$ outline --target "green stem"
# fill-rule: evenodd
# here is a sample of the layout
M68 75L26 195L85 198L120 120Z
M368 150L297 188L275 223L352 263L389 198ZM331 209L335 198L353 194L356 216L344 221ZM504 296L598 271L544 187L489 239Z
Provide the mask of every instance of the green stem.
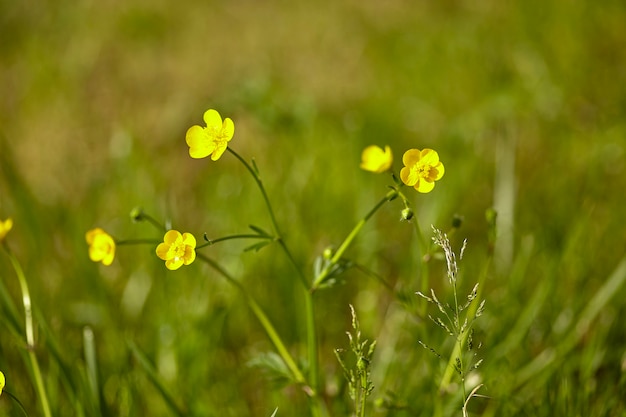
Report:
M439 386L440 392L445 391L451 382L454 371L454 366L457 357L461 357L462 350L466 343L468 338L472 323L476 316L477 309L480 304L480 299L485 280L491 265L492 257L493 256L489 255L484 265L479 277L477 293L475 299L467 309L466 318L467 316L468 325L463 333L459 334L457 337L458 343L456 343L449 359Z
M245 298L246 302L261 324L271 341L274 345L283 360L292 373L295 380L300 384L306 385L306 381L302 373L291 356L271 322L257 302L248 294L243 286L223 268L210 258L202 254L195 255L205 262L223 276L226 280L237 288Z
M455 347L458 352L458 356L454 359L458 358L459 371L458 371L461 377L461 385L464 401L466 397L465 376L465 372L464 368L462 351L470 328L471 328L471 320L466 330L461 333L461 327L462 327L459 308L456 278L453 281L453 288L455 308L456 326L455 332L457 336L457 343ZM480 300L475 300L477 301L471 305L477 306L480 302ZM466 336L461 340L461 334ZM472 321L474 317L474 314L472 314Z
M414 218L413 221L415 228L421 255L423 259L427 257L429 253L429 245L422 231L417 218ZM399 197L403 200L405 207L411 209L410 204L408 198L398 189L397 193Z
M278 227L274 212L272 207L268 196L266 192L262 181L256 169L255 169L242 157L235 151L231 148L227 146L227 150L237 158L246 168L250 172L254 179L262 195L268 211L271 221L274 232L277 236L281 236Z
M361 388L360 399L360 412L359 416L361 417L365 417L366 401L367 396L363 390L365 390L364 389L363 385Z
M20 409L25 416L28 417L28 414L25 409L21 402L20 403L19 399L9 392L5 390L2 393L7 395L17 403Z
M167 229L164 224L161 223L151 216L147 214L142 212L142 219L144 219L146 220L158 229L167 231Z
M357 223L353 229L345 239L335 253L323 270L315 278L311 290L313 292L318 289L320 285L324 283L328 279L333 268L341 259L346 251L368 220L372 217L375 212L387 202L393 200L398 195L398 191L396 189L392 189Z
M39 395L45 417L50 417L52 416L41 372L35 352L34 329L32 314L32 305L28 285L22 268L19 262L9 249L7 245L4 245L12 265L18 278L22 294L22 298L25 314L25 326L26 340L28 355L31 364L37 391Z
M419 223L419 220L416 215L412 220L417 238L420 252L420 290L423 294L427 294L429 290L429 268L428 266L431 256L429 243L425 237ZM419 306L418 313L420 317L425 317L428 304L428 301L424 299ZM398 190L398 194L403 201L405 207L410 209L410 204L408 199L402 192Z
M242 239L262 239L271 240L276 239L272 236L265 236L257 234L240 234L225 236L220 238L214 239L208 239L205 233L205 239L207 242L203 244L196 247L198 249L205 247L210 246L217 243L229 240Z
M308 290L308 285L307 280L288 247L284 241L272 206L264 186L257 169L253 168L248 162L235 151L229 147L226 149L243 164L253 177L263 197L272 225L273 231L280 246L295 270L300 281L305 289L305 307L307 339L307 346L309 365L309 383L307 387L309 396L311 397L311 410L313 417L321 416L321 407L318 394L319 372L319 363L317 341L317 333L315 324L315 320L313 296ZM290 366L287 360L293 360L286 350L277 334L276 335L276 341L272 340L278 350L281 345L285 355L283 358L294 373L295 379L303 383L305 378L300 374L297 377L296 370L299 374L299 370L296 365ZM267 327L265 331L269 333ZM276 342L280 342L277 346Z
M307 347L309 367L309 384L311 391L310 396L318 399L319 379L318 361L319 363L318 350L317 331L315 323L315 314L314 309L313 294L306 290L304 291L307 337ZM311 402L313 416L320 416L321 414L319 402L312 399Z
M148 379L152 382L166 404L175 415L179 417L185 417L188 415L186 411L181 408L177 402L175 397L169 390L166 385L162 380L154 366L143 351L137 346L135 342L130 339L127 339L127 344L134 357L147 374Z
M226 149L237 158L245 167L249 171L256 183L263 197L270 219L275 236L281 247L290 261L294 266L298 273L298 276L305 288L309 288L305 278L288 248L284 242L270 201L258 171L254 168L242 157L235 151L229 147Z
M157 244L161 242L161 240L145 238L143 239L133 239L115 240L115 244L118 246L126 245L145 244Z

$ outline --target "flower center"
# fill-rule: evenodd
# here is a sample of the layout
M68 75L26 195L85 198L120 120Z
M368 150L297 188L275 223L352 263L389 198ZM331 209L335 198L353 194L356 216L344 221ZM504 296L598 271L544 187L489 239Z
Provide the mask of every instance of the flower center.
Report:
M433 167L429 164L420 164L418 163L416 168L418 176L424 179L429 179L432 168Z
M94 246L96 249L102 253L108 253L112 251L112 246L108 239L102 236L99 236Z
M178 260L184 257L185 251L185 245L181 242L176 242L170 247L168 255L169 255L170 259Z

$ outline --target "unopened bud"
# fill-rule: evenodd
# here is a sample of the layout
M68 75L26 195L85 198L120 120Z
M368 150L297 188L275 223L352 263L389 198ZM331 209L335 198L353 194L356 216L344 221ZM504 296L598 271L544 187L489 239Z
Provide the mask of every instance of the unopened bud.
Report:
M139 207L136 207L131 210L130 215L131 219L136 222L140 222L140 221L144 220L144 215L143 208Z
M455 214L452 219L452 228L456 229L460 228L463 222L463 216L459 215L460 214Z
M406 221L408 221L412 219L414 215L414 213L412 209L408 207L405 207L401 212L401 220Z

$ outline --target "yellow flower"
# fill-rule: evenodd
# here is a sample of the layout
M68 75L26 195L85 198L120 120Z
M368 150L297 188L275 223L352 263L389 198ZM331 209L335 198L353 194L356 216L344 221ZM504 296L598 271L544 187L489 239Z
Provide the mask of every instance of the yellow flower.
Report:
M209 109L204 114L203 118L207 126L206 128L196 125L189 128L186 134L186 141L189 148L189 153L191 157L197 159L204 158L210 155L213 161L218 160L227 148L228 143L232 138L234 134L234 123L229 117L223 120L217 110Z
M2 241L7 234L12 228L13 224L12 218L8 218L8 219L4 221L0 221L0 242L3 242Z
M106 267L112 263L115 256L116 245L114 240L110 235L100 228L96 228L88 231L86 234L86 240L89 245L89 256L92 261L97 262L102 262Z
M0 371L0 396L2 393L2 391L5 385L5 378L4 374Z
M445 172L443 164L439 161L439 157L437 152L431 149L425 149L421 151L417 149L410 149L405 152L403 156L403 162L405 166L401 170L400 175L401 179L406 185L414 187L418 192L425 193L432 191L435 181L441 179Z
M360 167L364 170L376 173L382 173L390 169L393 161L393 156L389 146L385 146L384 150L376 145L372 145L367 147L363 150L361 158L362 160Z
M195 260L196 256L195 250L196 244L196 238L190 233L181 233L175 230L169 230L164 237L164 242L159 244L156 249L156 253L159 258L166 261L165 262L166 267L171 270L175 270L179 268L183 265L189 265Z

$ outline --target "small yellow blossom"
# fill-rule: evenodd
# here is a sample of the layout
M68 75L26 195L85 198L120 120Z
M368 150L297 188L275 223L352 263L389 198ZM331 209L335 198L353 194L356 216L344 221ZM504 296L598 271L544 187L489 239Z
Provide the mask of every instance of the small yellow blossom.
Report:
M165 262L166 267L171 270L175 270L179 268L183 265L189 265L195 260L196 256L195 248L196 246L196 238L190 233L181 233L175 230L169 230L164 237L164 242L159 244L156 249L156 253L159 258L166 261Z
M2 393L2 391L5 385L5 378L4 374L0 371L0 396Z
M12 218L8 218L8 219L4 221L0 221L0 243L4 239L8 232L12 229L13 223Z
M382 173L390 169L393 161L393 156L389 146L385 146L384 150L376 145L372 145L367 147L363 150L361 158L362 160L360 167L364 170L376 173Z
M115 256L116 245L114 240L110 235L100 228L96 228L88 231L86 234L86 240L89 245L89 256L92 261L97 262L102 262L106 267L112 263Z
M405 152L403 156L403 164L406 166L401 169L400 178L406 185L414 187L418 192L427 193L431 191L434 187L434 182L442 178L445 172L444 165L439 161L439 157L437 152L431 149L410 149Z
M204 114L203 118L207 126L205 128L195 125L188 129L186 136L186 141L189 148L189 153L192 158L199 159L204 158L210 155L212 160L215 161L219 159L226 149L234 134L234 123L230 118L226 118L222 121L220 114L215 110L209 109Z

